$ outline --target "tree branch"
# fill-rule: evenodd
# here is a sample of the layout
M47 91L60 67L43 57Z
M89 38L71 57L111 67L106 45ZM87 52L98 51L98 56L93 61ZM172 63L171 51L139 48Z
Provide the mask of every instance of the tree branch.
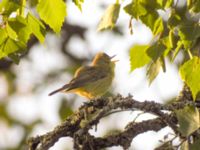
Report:
M123 98L120 94L114 97L95 99L86 103L79 108L78 112L69 117L62 123L53 130L43 135L34 137L29 139L28 143L31 150L47 150L57 142L59 138L68 136L74 138L74 149L98 149L112 146L119 145L126 149L130 146L132 139L139 134L143 133L150 130L157 131L161 129L166 126L171 127L175 133L178 133L177 126L177 120L174 115L173 110L182 109L185 105L185 103L178 102L175 104L165 105L161 104L151 101L147 101L141 102L134 100L132 96L130 96ZM153 114L158 117L151 120L144 121L137 123L133 122L129 123L123 131L115 135L111 135L103 138L101 137L95 137L89 134L89 131L91 128L99 123L100 119L113 110L125 110L130 109L133 111L138 111L138 110Z

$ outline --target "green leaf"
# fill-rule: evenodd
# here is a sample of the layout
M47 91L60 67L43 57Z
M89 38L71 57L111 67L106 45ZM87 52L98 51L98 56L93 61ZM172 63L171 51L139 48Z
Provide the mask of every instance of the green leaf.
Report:
M10 38L7 38L5 42L1 45L0 50L0 58L2 58L9 55L10 54L15 52L21 48L22 47L17 44L19 43Z
M29 0L29 2L28 2L31 7L34 7L38 4L39 0Z
M0 38L1 36L0 41L0 45L5 42L6 38L7 40L8 35L5 29L0 28Z
M166 64L164 56L161 56L160 61L162 68L163 72L166 72Z
M147 70L147 75L146 73L149 83L150 86L152 82L155 78L156 78L159 73L162 66L162 64L159 58L156 62L152 62Z
M161 37L159 41L166 47L168 48L172 48L170 42L169 38L170 37L166 36L162 38Z
M161 5L162 8L168 8L172 6L173 2L173 0L157 0L157 3Z
M200 11L200 0L187 0L187 5L190 11L195 13L199 13Z
M125 12L132 16L133 18L138 19L139 19L147 26L153 31L154 30L154 26L156 21L159 17L159 16L156 9L160 9L160 5L154 0L134 0L129 4L124 7ZM158 27L157 25L156 29Z
M39 4L37 6L37 10L41 19L53 29L56 33L60 32L62 25L66 16L66 5L64 1L62 0L40 0Z
M191 8L193 4L192 5L193 0L187 0L187 7L190 9Z
M160 42L156 42L156 43L152 45L148 48L146 52L147 52L147 55L151 58L153 59L151 60L157 61L158 58L162 55L164 55L162 54L166 51L164 50L167 50L165 45L164 45Z
M190 88L191 89L193 98L196 99L196 95L197 95L199 91L200 93L200 83L199 85L200 81L200 58L195 56L192 59L186 62L181 66L179 71L181 76L182 80L186 82L186 83Z
M177 46L175 49L175 51L173 53L172 60L170 61L174 61L174 60L179 52L183 46L182 42L180 41L178 41Z
M3 15L7 15L8 16L12 13L16 11L20 8L20 3L16 1L6 0L2 0L2 2L0 2L0 11Z
M196 41L199 36L200 38L200 26L198 24L190 23L186 23L182 24L179 28L178 33L183 43L185 48L191 48L192 46Z
M154 29L155 23L159 18L159 16L157 12L155 11L148 11L148 13L146 15L140 16L140 20L148 27L153 31Z
M187 24L182 24L179 29L179 34L181 38L181 39L186 40L193 40L199 37L200 35L200 26L197 24L189 23L185 23Z
M172 48L170 44L169 36L166 36L160 39L161 46L162 45L163 45L167 48L164 50L163 56L167 56L168 54L172 49Z
M6 29L5 27L7 34L11 39L16 40L18 37L17 33L11 28L9 24L6 24Z
M166 47L174 48L177 43L178 40L177 39L175 35L173 30L170 30L169 33L169 46Z
M133 1L129 4L124 7L125 12L132 16L133 17L137 19L141 16L146 15L148 13L146 9L143 4L139 1L141 0L135 0Z
M43 43L45 38L45 27L42 23L41 21L40 21L35 17L31 14L29 13L27 17L28 23L29 28L33 31L32 32L37 38L41 43Z
M175 113L176 113L179 125L179 130L182 134L182 135L187 137L188 136L200 127L200 122L199 113L198 109L192 106L187 106L182 109L176 110Z
M151 10L162 9L161 5L159 4L157 0L138 0L141 4L141 5L145 6L146 10L149 10L147 11Z
M150 62L150 59L146 53L146 51L148 47L148 45L134 45L130 50L130 61L131 67L130 71L132 72L133 71L137 68L143 67L145 65Z
M113 28L115 25L115 24L117 21L119 14L120 8L120 4L113 4L109 6L106 10L103 16L102 17L100 22L98 26L98 31L101 31L109 28Z
M0 29L0 37L1 35L0 42L0 58L6 57L7 56L14 60L17 64L19 60L18 59L20 58L17 58L19 53L15 53L18 52L20 50L24 50L26 46L26 41L22 41L24 40L20 37L22 37L27 33L23 32L25 33L21 33L21 29L25 27L26 27L26 20L20 16L16 16L15 18L10 18L8 19L4 29Z
M73 1L77 7L78 7L81 12L82 10L82 3L85 1L83 0L73 0Z
M181 18L173 9L172 11L169 18L167 23L169 28L171 28L171 29L175 27L180 24L181 20Z
M164 28L163 21L161 17L159 17L154 24L153 30L153 34L156 35L157 35L163 32Z
M29 38L32 31L33 30L29 28L28 24L26 19L20 16L16 16L16 18L13 18L9 19L8 23L15 32L16 32L18 36L18 40L22 42L24 42L24 44L26 44Z

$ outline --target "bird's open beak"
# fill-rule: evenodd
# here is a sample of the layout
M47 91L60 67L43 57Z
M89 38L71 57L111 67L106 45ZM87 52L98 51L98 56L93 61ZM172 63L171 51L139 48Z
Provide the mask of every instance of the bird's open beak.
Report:
M114 55L109 58L112 59L117 56L115 55ZM118 60L112 60L112 62L115 62L113 63L120 61Z
M115 55L114 55L109 58L112 59L117 56Z

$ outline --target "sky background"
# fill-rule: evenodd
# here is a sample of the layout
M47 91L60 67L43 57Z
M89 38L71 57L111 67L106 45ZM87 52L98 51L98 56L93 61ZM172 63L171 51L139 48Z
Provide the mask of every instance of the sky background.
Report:
M133 35L131 35L128 27L130 18L122 9L130 0L123 3L117 25L122 26L123 32L126 34L123 36L115 35L108 32L97 33L97 26L105 8L100 8L99 5L106 6L115 2L114 0L106 1L107 0L97 1L98 0L93 1L85 0L81 13L78 9L71 1L67 3L67 10L68 14L67 19L70 24L79 24L88 28L88 32L86 32L86 42L75 37L70 42L70 51L74 54L80 56L92 56L101 51L105 52L110 56L115 55L118 60L115 71L116 71L116 76L112 84L114 94L120 93L121 95L126 96L131 93L137 101L152 100L163 103L167 100L176 96L182 88L182 83L177 68L167 60L166 63L167 72L165 73L161 72L149 87L144 68L138 69L130 73L129 48L135 44L147 44L151 41L152 37L151 31L139 21L133 20ZM14 67L19 74L16 84L21 86L17 89L19 93L9 98L9 102L8 112L19 120L28 124L40 117L45 122L42 124L38 124L32 134L32 136L45 133L53 129L61 121L57 114L58 109L61 103L61 97L65 96L68 99L74 98L74 94L66 94L68 95L58 94L49 98L48 93L66 83L72 78L69 75L64 73L57 77L57 81L55 82L48 81L44 86L35 93L28 92L32 87L32 83L42 83L44 79L41 77L50 70L64 68L69 65L61 54L57 52L60 35L47 34L45 43L42 45L36 45L31 51L30 57L31 61L26 59L22 59L19 65ZM91 133L98 136L104 135L109 129L113 129L113 122L115 122L115 128L119 129L123 129L127 123L135 118L139 112L135 113L129 112L124 112L119 114L115 114L110 117L102 119L97 131L91 130ZM132 147L136 150L152 150L167 133L172 132L169 128L165 128L158 133L150 131L135 138L132 143ZM0 122L0 129L2 129L0 136L0 149L5 147L8 142L10 147L14 146L20 141L13 137L23 135L23 130L18 126L12 127L12 130L5 124ZM69 138L62 138L51 150L72 149L72 140ZM4 90L0 90L0 100L7 94L6 89L6 85L3 77L0 77L0 85L5 86ZM78 101L75 102L73 109L76 110L86 99L78 96ZM148 114L144 114L136 120L139 121L144 120L154 117ZM176 61L177 62L182 59L180 54ZM111 149L122 149L115 147Z

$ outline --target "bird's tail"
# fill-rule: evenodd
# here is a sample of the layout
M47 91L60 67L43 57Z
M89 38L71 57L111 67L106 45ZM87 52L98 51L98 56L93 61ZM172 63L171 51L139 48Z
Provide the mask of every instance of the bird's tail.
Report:
M57 93L67 89L69 86L69 84L67 84L62 87L56 90L55 90L48 94L50 96L51 96Z

